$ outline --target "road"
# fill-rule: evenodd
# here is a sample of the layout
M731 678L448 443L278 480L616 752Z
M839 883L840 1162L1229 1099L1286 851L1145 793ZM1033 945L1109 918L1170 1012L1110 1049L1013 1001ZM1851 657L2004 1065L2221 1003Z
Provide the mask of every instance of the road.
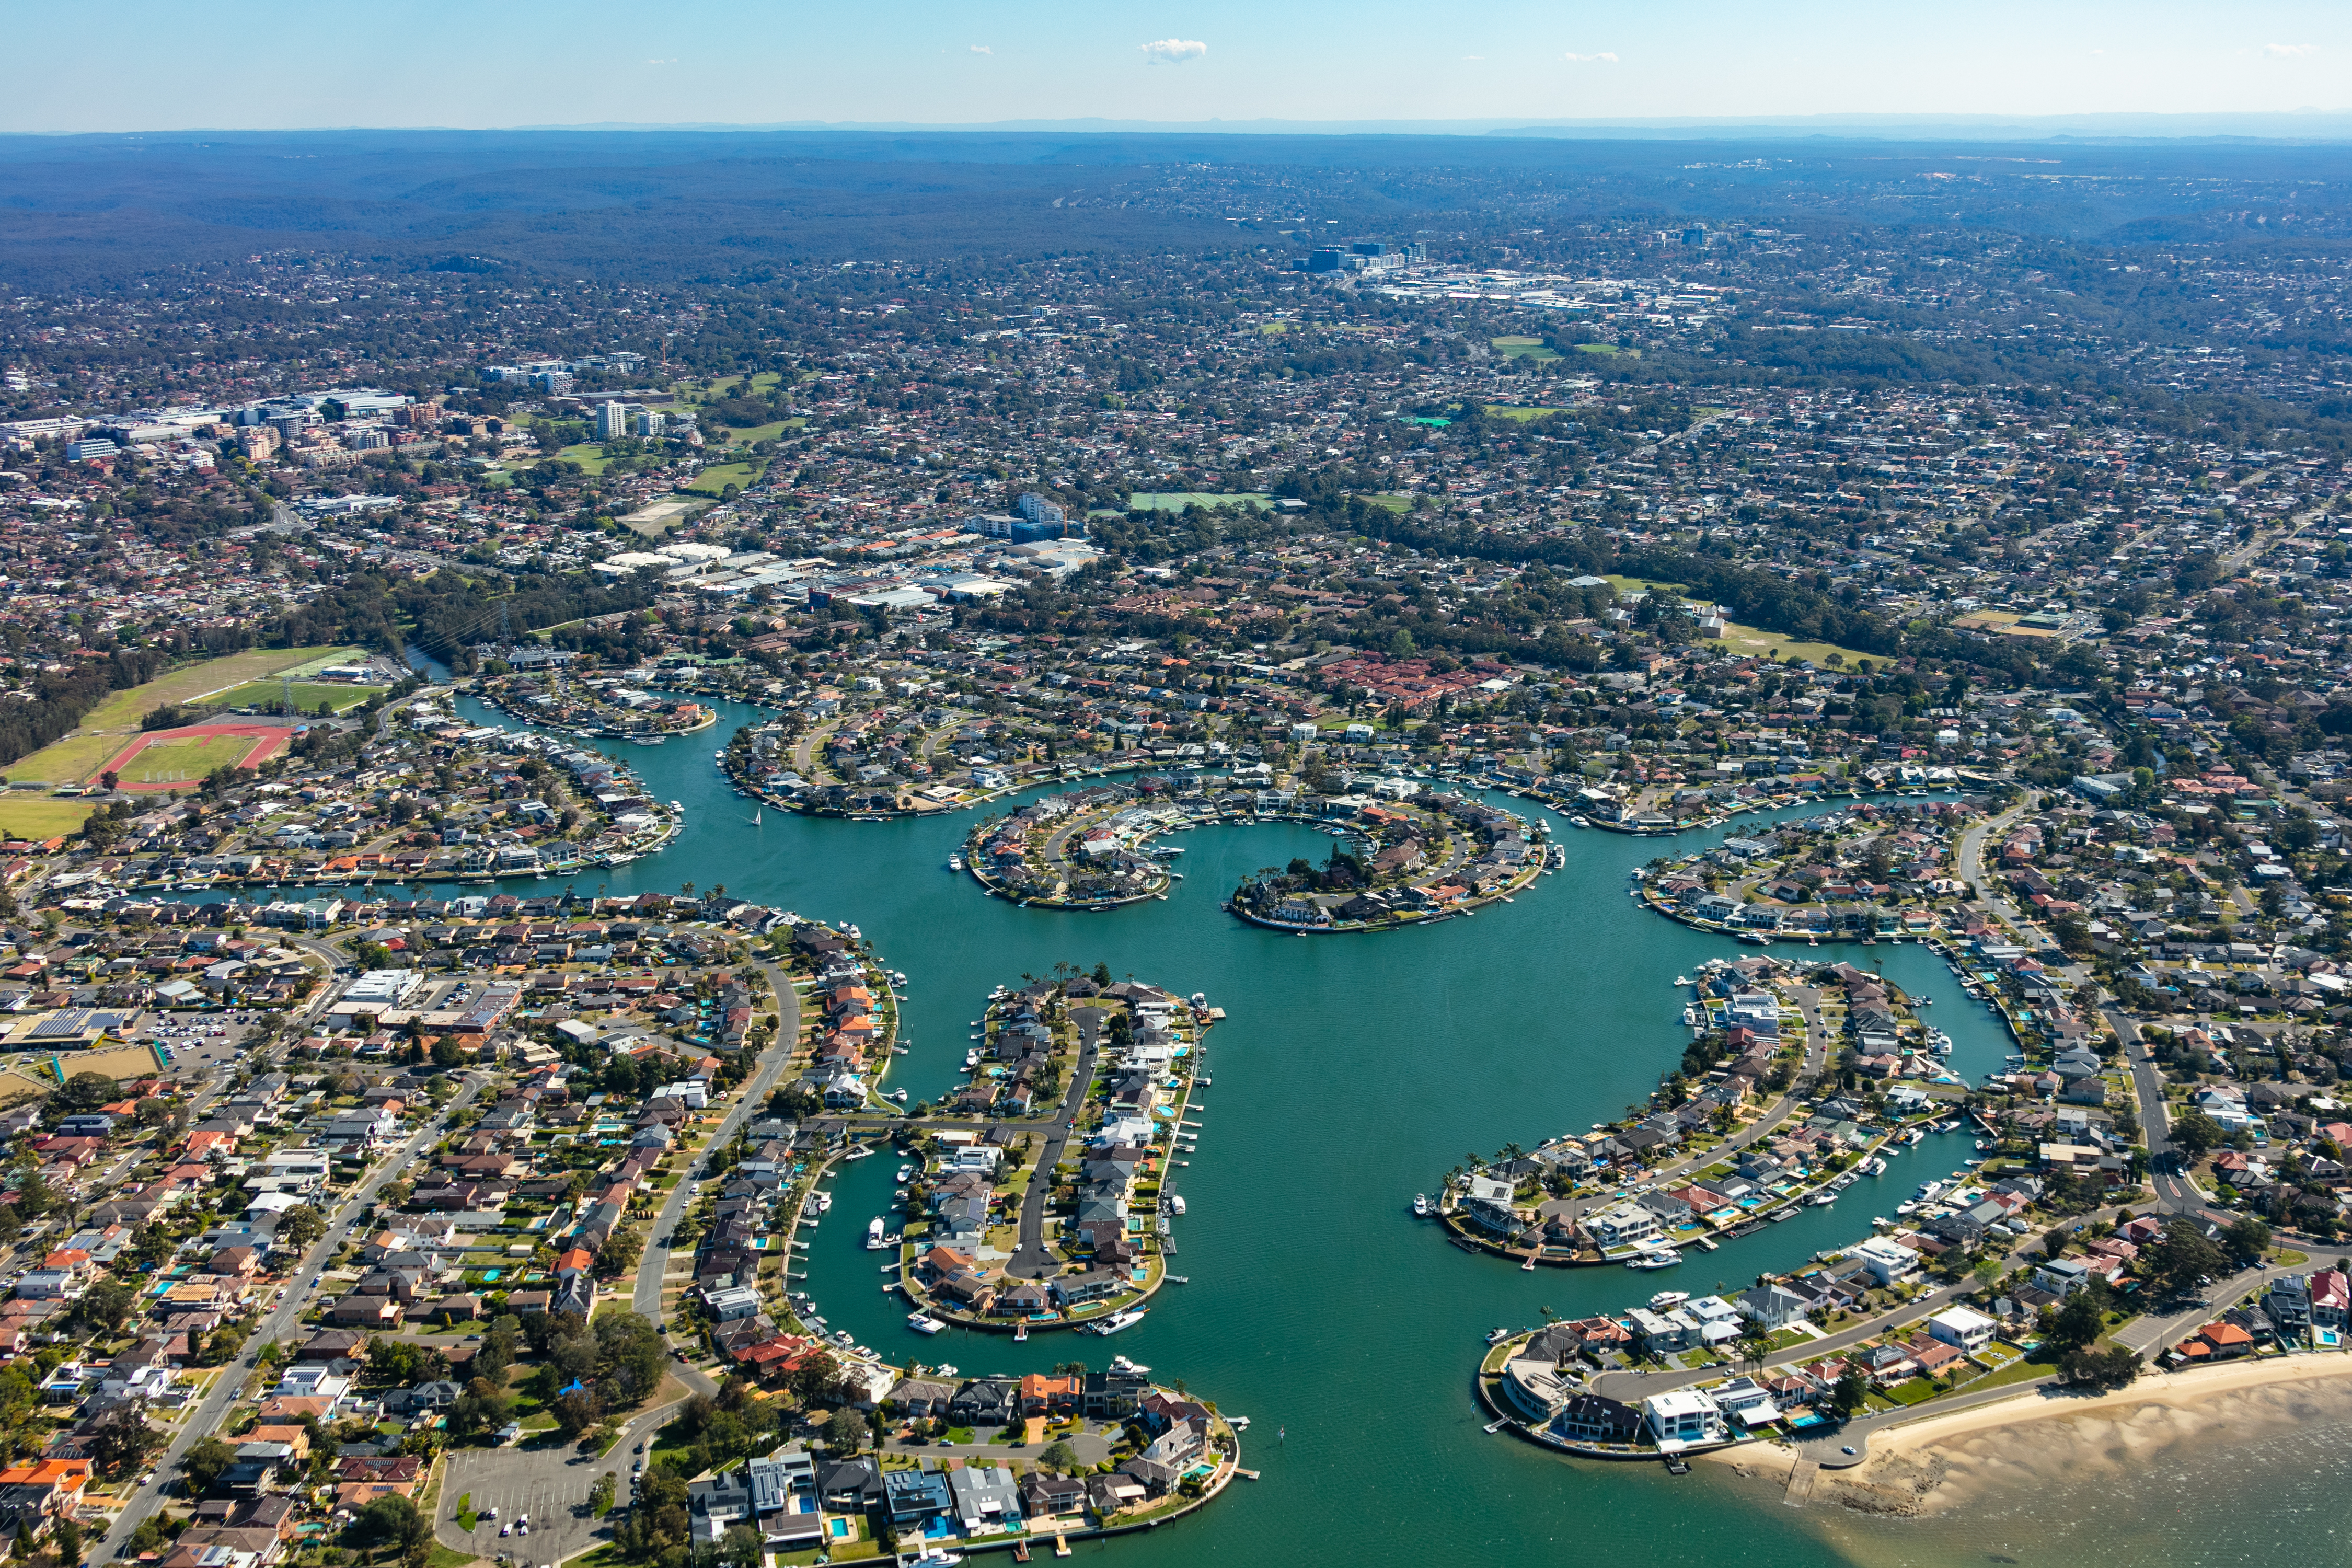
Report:
M173 1474L195 1440L215 1430L256 1366L260 1345L289 1337L297 1331L310 1288L342 1242L344 1229L385 1183L403 1171L444 1131L450 1119L478 1096L487 1079L468 1072L465 1088L437 1116L424 1124L399 1151L375 1162L369 1173L331 1215L327 1232L289 1275L281 1304L257 1325L244 1354L231 1366L224 1368L205 1399L183 1419L177 1433L152 1468L159 1477ZM93 1555L102 1558L115 1554L163 1500L160 1485L138 1488Z
M443 1544L487 1555L509 1550L522 1562L559 1563L600 1543L606 1529L588 1510L587 1500L598 1475L612 1474L619 1500L625 1503L637 1446L670 1417L678 1400L630 1415L608 1458L583 1455L572 1444L450 1451L435 1529ZM740 1088L719 1125L656 1213L630 1300L631 1309L657 1325L665 1319L661 1294L672 1251L666 1244L698 1191L697 1173L709 1152L723 1147L762 1106L799 1044L800 998L786 974L761 965L775 993L781 1027L751 1079ZM711 1394L719 1386L704 1371L674 1355L670 1371L693 1392ZM497 1507L500 1520L467 1532L457 1523L458 1501L469 1496L476 1510ZM533 1533L528 1538L499 1537L498 1529L529 1514Z
M1716 1163L1773 1133L1799 1110L1809 1081L1818 1077L1826 1062L1832 1038L1821 1013L1821 993L1818 988L1791 986L1790 990L1802 1014L1807 1032L1802 1066L1790 1089L1759 1119L1738 1129L1724 1141L1675 1163L1643 1173L1643 1184L1658 1191L1670 1187L1690 1173ZM1538 1206L1538 1220L1563 1215L1571 1222L1578 1221L1590 1207L1612 1205L1625 1194L1620 1188L1577 1198L1552 1199Z
M1079 1054L1058 1115L1047 1131L1045 1141L1024 1194L1014 1257L1004 1265L1006 1277L1032 1279L1049 1278L1060 1272L1061 1263L1053 1256L1045 1238L1045 1210L1054 1184L1054 1172L1091 1086L1099 1042L1099 1031L1081 1027Z
M703 1147L706 1152L730 1142L755 1110L762 1105L794 1053L800 1036L800 994L791 985L789 976L762 964L776 998L780 1026L770 1048L761 1056L753 1077L740 1089L715 1132ZM672 1251L667 1243L697 1193L703 1157L698 1155L673 1189L656 1215L636 1279L631 1305L635 1311L658 1326L664 1320L661 1295ZM680 1378L698 1392L715 1392L717 1385L698 1369L679 1359L675 1369Z
M2046 1394L2064 1387L2055 1374L1978 1393L1946 1396L1918 1406L1898 1407L1856 1419L1795 1444L1799 1456L1831 1469L1855 1466L1868 1457L1870 1436L1891 1427L2032 1394ZM2216 1287L2210 1301L2168 1317L2138 1319L2114 1335L2115 1341L2137 1353L2144 1363L2217 1315L2220 1306L2233 1302L2260 1286L2268 1271L2257 1268L2243 1271Z

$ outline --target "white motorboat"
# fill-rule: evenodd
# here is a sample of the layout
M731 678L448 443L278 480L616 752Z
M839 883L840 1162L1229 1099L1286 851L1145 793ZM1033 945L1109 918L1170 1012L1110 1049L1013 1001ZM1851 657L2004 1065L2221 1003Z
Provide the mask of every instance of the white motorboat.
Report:
M1506 1327L1498 1326L1491 1330L1486 1340L1486 1343L1490 1346L1499 1343L1510 1338L1512 1331Z
M1432 1212L1430 1202L1425 1194L1416 1194L1412 1205L1412 1211L1416 1217L1427 1218Z
M1091 1331L1097 1335L1108 1336L1120 1331L1141 1321L1147 1314L1149 1309L1138 1307L1114 1313L1099 1322L1090 1326Z
M1186 1200L1181 1194L1171 1194L1169 1199L1169 1205L1172 1214L1181 1217L1186 1212Z
M886 1226L884 1218L877 1216L870 1220L866 1235L865 1247L868 1250L882 1250L885 1246Z
M1664 1312L1686 1303L1690 1298L1688 1291L1664 1290L1655 1294L1649 1300L1648 1308L1654 1311Z
M1664 1248L1630 1259L1625 1265L1627 1268L1639 1271L1658 1270L1676 1266L1684 1261L1682 1255L1673 1248Z

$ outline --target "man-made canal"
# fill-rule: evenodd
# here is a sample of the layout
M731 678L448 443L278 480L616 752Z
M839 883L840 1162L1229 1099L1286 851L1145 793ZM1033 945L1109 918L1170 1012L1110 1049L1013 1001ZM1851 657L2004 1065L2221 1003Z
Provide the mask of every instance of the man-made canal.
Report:
M1467 1155L1585 1128L1644 1098L1686 1041L1675 980L1707 958L1753 952L1643 913L1628 895L1630 869L1698 836L1659 841L1559 827L1568 865L1509 903L1431 928L1376 935L1297 938L1243 925L1217 907L1244 872L1302 854L1320 860L1329 841L1302 826L1216 826L1174 835L1184 876L1169 899L1097 915L1019 910L945 869L972 816L860 824L753 812L718 773L711 752L758 711L721 702L718 728L656 748L609 745L660 798L685 804L687 831L664 853L566 886L610 894L714 886L811 917L854 922L911 984L904 1019L912 1054L895 1059L890 1083L935 1099L958 1082L968 1028L991 988L1065 961L1206 995L1228 1016L1208 1038L1212 1087L1200 1093L1201 1149L1175 1176L1190 1212L1175 1222L1181 1284L1163 1288L1145 1322L1118 1337L913 1335L862 1238L866 1219L887 1211L896 1160L882 1156L844 1168L831 1222L813 1233L807 1288L830 1322L891 1358L952 1362L963 1373L1023 1373L1122 1352L1253 1421L1244 1454L1265 1478L1171 1531L1088 1547L1143 1566L1205 1558L1248 1563L1467 1565L1525 1551L1681 1563L1712 1557L1752 1568L1822 1562L1824 1547L1801 1513L1769 1506L1720 1475L1580 1465L1486 1433L1469 1387L1487 1328L1620 1309L1660 1289L1732 1289L1868 1233L1868 1220L1968 1156L1965 1137L1932 1137L1843 1197L1657 1277L1609 1268L1530 1272L1455 1250L1409 1204ZM1924 949L1882 945L1866 951L1954 1037L1953 1071L1969 1081L2001 1062L2007 1037ZM508 722L467 701L475 722Z

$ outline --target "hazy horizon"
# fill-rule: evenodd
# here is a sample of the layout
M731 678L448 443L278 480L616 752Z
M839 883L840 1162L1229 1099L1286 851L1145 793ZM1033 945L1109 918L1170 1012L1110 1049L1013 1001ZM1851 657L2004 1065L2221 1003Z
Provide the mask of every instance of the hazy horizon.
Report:
M752 10L654 16L599 0L556 14L527 6L490 12L408 12L394 28L373 16L265 5L226 27L211 15L132 0L100 40L69 11L33 11L18 18L0 132L47 133L351 128L726 127L951 129L1106 122L1132 127L1559 122L1631 129L1644 121L1752 123L1807 118L2351 115L2340 60L2352 47L2352 13L2318 4L2123 5L2115 0L1895 14L1839 0L1808 0L1767 13L1724 4L1563 12L1517 2L1461 15L1378 0L1339 10L1252 6L1211 0L1179 6L1068 12L1029 4L973 15L929 4L880 13Z

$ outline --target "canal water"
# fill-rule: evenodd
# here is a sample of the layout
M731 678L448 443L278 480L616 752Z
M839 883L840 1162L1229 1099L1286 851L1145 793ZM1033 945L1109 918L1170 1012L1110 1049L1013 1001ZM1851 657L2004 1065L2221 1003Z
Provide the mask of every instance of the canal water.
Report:
M897 1160L887 1153L844 1167L805 1266L817 1311L889 1359L952 1363L965 1374L1024 1373L1123 1352L1251 1421L1243 1460L1263 1475L1175 1530L1091 1546L1146 1568L1163 1563L1467 1565L1525 1551L1765 1567L1880 1556L1710 1466L1678 1479L1653 1465L1609 1467L1566 1460L1484 1431L1469 1386L1489 1328L1621 1309L1663 1289L1731 1290L1868 1234L1870 1220L1968 1156L1965 1136L1933 1137L1842 1198L1657 1276L1609 1268L1536 1271L1463 1254L1409 1208L1467 1155L1587 1129L1644 1098L1686 1042L1675 981L1706 959L1753 952L1644 913L1629 895L1629 873L1670 843L1569 828L1556 815L1568 864L1515 900L1432 928L1377 935L1297 937L1243 925L1217 907L1244 873L1301 854L1320 860L1329 841L1303 826L1213 826L1176 835L1182 879L1167 900L1091 915L1017 909L945 869L974 816L871 824L754 813L717 772L713 752L759 710L720 702L718 728L655 748L609 744L658 798L683 803L687 830L665 853L564 885L610 894L716 886L808 917L855 923L910 984L903 1019L911 1054L895 1059L889 1081L921 1100L950 1090L989 989L1066 962L1207 996L1228 1016L1207 1039L1209 1087L1195 1099L1201 1148L1173 1174L1190 1212L1175 1223L1175 1274L1142 1323L1117 1337L915 1335L862 1237L867 1219L888 1212ZM1955 1037L1954 1071L1969 1081L2001 1063L2007 1036L1925 949L1884 945L1865 950ZM1919 1538L1920 1562L1983 1561L1983 1547ZM461 699L475 721L509 722Z

